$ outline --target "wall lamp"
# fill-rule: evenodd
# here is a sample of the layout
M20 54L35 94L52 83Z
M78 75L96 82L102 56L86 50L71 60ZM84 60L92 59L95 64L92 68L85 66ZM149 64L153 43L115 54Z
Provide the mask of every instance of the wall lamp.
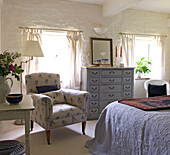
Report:
M99 35L103 35L107 30L107 28L103 27L94 27L93 30Z
M39 43L39 41L36 41L28 40L24 42L23 47L21 51L21 55L24 56L29 57L29 59L25 61L21 61L21 68L23 68L23 63L27 63L26 64L32 60L33 60L33 57L44 57L44 55L42 51L41 47ZM25 124L24 120L20 119L22 120L15 120L14 123L16 125L23 125ZM22 95L23 91L22 86L23 88L22 72L20 75L20 89Z

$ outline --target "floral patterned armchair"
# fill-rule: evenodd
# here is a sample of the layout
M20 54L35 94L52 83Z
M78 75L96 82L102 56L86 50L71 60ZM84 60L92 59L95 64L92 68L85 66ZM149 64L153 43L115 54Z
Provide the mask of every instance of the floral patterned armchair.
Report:
M75 90L69 89L61 89L60 81L60 77L59 74L49 73L33 73L25 76L27 93L32 95L33 103L35 107L35 108L31 114L31 131L33 128L33 122L35 122L45 129L46 131L46 135L48 144L50 144L50 130L55 128L77 123L82 121L82 130L83 134L85 134L85 130L87 117L87 103L90 96L90 94L86 91Z

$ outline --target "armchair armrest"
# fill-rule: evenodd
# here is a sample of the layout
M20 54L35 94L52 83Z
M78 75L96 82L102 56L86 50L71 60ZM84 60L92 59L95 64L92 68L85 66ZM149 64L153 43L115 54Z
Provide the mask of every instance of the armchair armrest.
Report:
M78 107L84 111L84 110L87 111L87 106L88 100L90 97L90 93L86 91L75 90L71 89L61 89L65 97L65 99L67 103Z
M31 116L37 119L35 120L40 119L40 121L45 121L49 120L52 115L53 111L53 102L51 98L49 96L41 94L32 94L31 96L33 100L33 102L35 109L33 111L32 115L34 116Z

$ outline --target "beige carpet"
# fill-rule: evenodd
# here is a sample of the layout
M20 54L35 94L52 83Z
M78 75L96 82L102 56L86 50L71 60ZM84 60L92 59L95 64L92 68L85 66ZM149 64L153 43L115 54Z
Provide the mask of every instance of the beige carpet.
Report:
M89 121L87 122L86 131L86 135L82 135L81 130L81 123L76 124L67 126L52 130L51 133L51 145L48 145L46 141L46 136L43 128L36 124L34 124L34 130L30 133L30 137L31 155L91 155L86 147L84 147L86 141L94 137L94 131L96 123L95 119L94 121ZM20 141L25 142L25 138L24 134L25 130L24 126L17 126L12 123L15 121L4 121L1 123L2 127L0 134L0 140L6 140L15 139Z

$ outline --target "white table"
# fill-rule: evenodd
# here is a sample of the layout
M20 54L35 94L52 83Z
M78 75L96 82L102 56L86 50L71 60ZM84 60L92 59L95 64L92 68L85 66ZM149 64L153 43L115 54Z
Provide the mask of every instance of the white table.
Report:
M24 95L22 101L18 104L9 104L8 102L6 103L0 103L0 121L5 120L10 120L21 119L25 119L25 139L26 151L26 155L30 155L30 143L29 139L30 127L30 111L34 109L33 103L32 99L30 95Z

